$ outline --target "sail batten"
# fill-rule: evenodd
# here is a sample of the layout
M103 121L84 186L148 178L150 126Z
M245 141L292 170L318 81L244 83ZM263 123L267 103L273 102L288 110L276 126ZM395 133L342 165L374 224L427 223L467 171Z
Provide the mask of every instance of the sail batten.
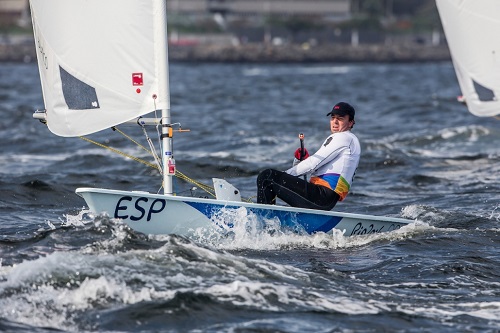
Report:
M162 23L160 27L157 22L166 21L166 9L162 0L30 0L38 62L47 118L47 125L54 134L61 136L77 136L90 134L122 123L155 110L169 108L168 85L163 84L166 68L165 60L166 54L166 31Z
M497 0L483 0L479 1L469 0L436 0L436 2L451 54L459 85L466 102L469 111L476 116L485 117L500 115L500 39L497 35L500 30L500 13Z

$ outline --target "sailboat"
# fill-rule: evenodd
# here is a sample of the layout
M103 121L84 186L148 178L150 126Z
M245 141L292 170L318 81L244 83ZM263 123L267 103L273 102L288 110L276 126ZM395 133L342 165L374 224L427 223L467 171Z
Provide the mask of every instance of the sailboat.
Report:
M199 230L207 230L225 233L231 231L238 215L256 219L263 223L279 221L280 228L295 232L312 234L319 232L331 233L335 229L341 230L346 236L392 231L413 222L404 218L386 217L328 211L321 211L277 205L266 205L242 201L240 191L224 179L214 179L215 199L179 196L174 193L172 179L177 173L173 150L173 133L176 125L171 121L169 86L166 0L30 0L33 25L45 110L35 113L34 117L44 122L53 134L64 137L83 136L125 123L134 123L140 126L161 126L161 157L157 159L163 178L163 193L155 193L93 188L78 188L75 192L84 199L91 211L97 214L104 213L127 224L132 229L145 234L175 234L188 236ZM155 112L159 117L146 118L142 116ZM221 215L235 217L227 221Z
M458 100L466 104L470 113L480 117L489 117L500 116L500 41L496 35L500 28L500 14L498 0L483 0L479 1L469 0L435 0L447 40L451 55L453 64L462 94Z

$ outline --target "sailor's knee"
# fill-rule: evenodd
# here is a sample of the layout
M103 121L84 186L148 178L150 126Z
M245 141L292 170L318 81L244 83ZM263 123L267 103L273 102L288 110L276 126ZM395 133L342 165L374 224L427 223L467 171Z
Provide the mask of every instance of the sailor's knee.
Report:
M269 179L272 177L274 169L266 169L262 171L261 171L258 176L257 179L257 183L262 183L264 180Z

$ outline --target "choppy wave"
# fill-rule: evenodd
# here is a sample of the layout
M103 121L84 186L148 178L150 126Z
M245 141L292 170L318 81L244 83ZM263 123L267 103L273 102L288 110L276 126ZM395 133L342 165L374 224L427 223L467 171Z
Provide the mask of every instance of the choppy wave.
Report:
M302 76L307 75L323 75L342 74L346 74L352 69L348 66L312 66L300 67L300 66L292 68L288 66L284 67L277 66L273 66L265 67L261 66L243 70L243 76L279 76L298 75Z
M311 152L321 145L328 132L328 119L325 115L340 99L352 103L357 111L354 131L361 140L363 155L349 197L334 208L339 211L386 216L402 216L416 222L390 233L346 237L341 232L305 235L280 229L276 220L258 221L242 210L227 210L214 218L214 223L235 225L224 233L199 230L191 237L141 235L107 216L90 214L74 191L78 187L95 187L156 192L162 187L158 171L80 140L52 136L45 126L31 119L32 110L44 108L36 64L0 64L0 76L10 78L9 84L0 84L0 137L0 330L24 332L66 331L269 332L421 332L495 332L500 324L498 256L500 234L499 121L474 117L455 101L459 89L451 64L347 65L176 65L171 66L172 117L192 132L175 134L175 157L179 170L198 181L209 183L212 177L226 178L238 188L244 197L255 197L255 177L264 168L288 169L298 144L297 133L305 133L306 148ZM152 162L150 155L110 129L90 136L97 141ZM178 194L197 196L207 195L180 179L174 183ZM140 141L142 130L124 127L127 134ZM153 129L149 135L158 142Z
M135 233L122 224L103 217L90 221L83 212L78 216L69 217L63 227L53 229L29 240L20 241L18 245L32 249L32 256L14 264L0 266L0 314L5 324L21 322L28 327L48 327L69 331L95 330L134 331L139 328L155 330L174 322L189 331L201 326L210 331L233 329L240 326L257 329L267 321L240 318L236 323L228 318L245 312L250 319L257 314L275 324L276 316L295 314L297 320L294 327L317 330L323 324L353 316L364 322L376 315L412 317L415 322L421 325L429 321L455 323L456 319L465 316L496 322L500 320L498 302L474 300L466 295L476 280L482 283L472 289L480 294L498 286L491 278L499 277L495 270L477 270L462 257L461 262L436 261L440 254L448 249L441 247L431 258L419 259L418 249L429 245L429 241L449 243L460 236L455 229L436 228L425 223L418 223L387 234L349 237L319 234L312 237L296 235L271 235L265 232L257 236L246 231L247 239L239 239L237 233L230 244L204 244L176 236L162 236L148 237ZM412 272L420 266L419 272L427 271L428 281L417 279ZM389 274L386 279L369 282L370 276ZM84 235L78 245L70 234ZM319 322L311 323L313 317L329 314ZM484 259L481 264L488 268L496 262ZM487 328L488 324L480 321L476 324ZM197 314L196 323L191 320L193 313ZM463 300L457 303L453 298L459 296ZM383 322L376 322L376 326L383 327ZM343 322L352 324L353 318ZM53 241L57 246L47 246Z

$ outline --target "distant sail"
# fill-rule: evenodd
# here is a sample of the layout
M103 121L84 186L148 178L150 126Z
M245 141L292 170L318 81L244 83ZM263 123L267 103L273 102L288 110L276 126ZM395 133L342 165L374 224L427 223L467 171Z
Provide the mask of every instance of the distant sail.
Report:
M105 129L153 111L170 107L168 91L166 19L165 1L146 0L30 0L38 62L47 117L48 128L55 134L62 136L74 136L85 135Z
M476 116L484 117L500 115L500 2L496 0L436 0L437 5L451 54L453 63L461 90L469 111Z

